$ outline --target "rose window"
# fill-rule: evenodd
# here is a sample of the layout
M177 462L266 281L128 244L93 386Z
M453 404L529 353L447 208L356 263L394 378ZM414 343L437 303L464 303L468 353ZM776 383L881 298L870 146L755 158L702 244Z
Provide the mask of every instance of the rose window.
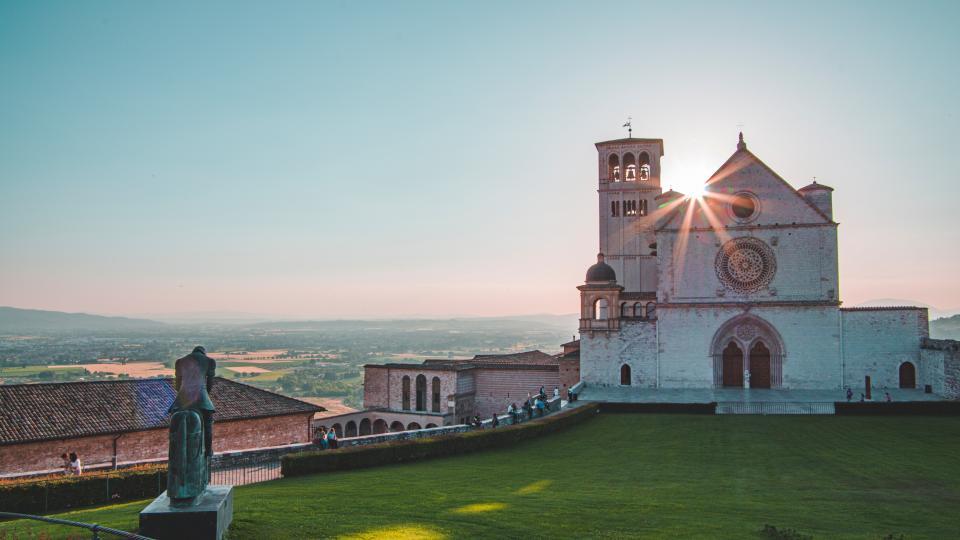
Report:
M719 279L724 286L738 292L755 292L767 286L772 280L776 271L776 261L772 249L765 243L757 238L745 237L731 240L724 244L717 255L715 263L716 272Z

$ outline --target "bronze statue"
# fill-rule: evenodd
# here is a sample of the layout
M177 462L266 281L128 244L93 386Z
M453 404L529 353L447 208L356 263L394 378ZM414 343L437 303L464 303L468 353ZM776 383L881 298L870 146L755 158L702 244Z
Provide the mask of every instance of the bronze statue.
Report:
M203 347L197 346L192 353L177 360L175 366L175 379L174 388L177 393L175 400L167 412L173 413L170 426L167 494L174 506L190 506L202 494L210 480L213 433L212 435L214 405L209 396L214 381L216 362L207 356Z

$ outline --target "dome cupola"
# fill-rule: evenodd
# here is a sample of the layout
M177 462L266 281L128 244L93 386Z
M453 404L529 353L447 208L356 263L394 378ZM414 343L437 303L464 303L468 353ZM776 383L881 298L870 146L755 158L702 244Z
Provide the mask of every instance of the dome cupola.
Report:
M602 252L597 255L597 263L588 268L585 281L588 283L607 282L616 282L616 274L613 268L604 262L604 256Z

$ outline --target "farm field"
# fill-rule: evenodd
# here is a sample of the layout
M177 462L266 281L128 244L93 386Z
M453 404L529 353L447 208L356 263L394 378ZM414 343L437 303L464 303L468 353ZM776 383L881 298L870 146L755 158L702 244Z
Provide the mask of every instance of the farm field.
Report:
M126 375L135 378L145 378L157 376L172 376L175 372L160 362L128 362L124 364L118 363L96 363L65 365L60 365L48 366L52 369L62 369L81 368L90 373L105 373L113 375Z
M336 537L341 538L771 538L760 533L767 525L814 538L954 538L960 522L956 509L960 504L960 419L953 417L836 417L714 416L606 414L555 435L495 451L377 468L287 479L240 487L236 491L231 539ZM68 513L58 517L134 530L144 501ZM63 538L70 533L61 528L18 522L0 523L0 536L35 535Z

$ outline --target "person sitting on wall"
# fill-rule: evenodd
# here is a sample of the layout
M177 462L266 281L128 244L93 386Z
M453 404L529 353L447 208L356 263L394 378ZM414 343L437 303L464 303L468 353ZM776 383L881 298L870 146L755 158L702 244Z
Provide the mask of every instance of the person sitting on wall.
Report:
M482 429L482 422L479 416L480 415L475 415L473 422L473 426L478 429Z
M892 402L892 398L889 392L885 392L885 401L889 403L890 402Z
M70 465L69 466L70 470L70 474L78 476L82 474L82 464L80 459L74 451L69 454Z
M335 428L330 428L327 432L327 438L328 444L330 449L337 449L338 447L337 436Z
M545 413L545 404L544 400L538 397L536 400L535 405L537 410L540 417L543 417Z
M553 396L555 399L560 397L560 393L559 388L555 386L553 394Z
M533 408L532 407L531 400L528 396L528 398L524 403L522 407L524 412L526 416L527 419L532 418L532 412Z

